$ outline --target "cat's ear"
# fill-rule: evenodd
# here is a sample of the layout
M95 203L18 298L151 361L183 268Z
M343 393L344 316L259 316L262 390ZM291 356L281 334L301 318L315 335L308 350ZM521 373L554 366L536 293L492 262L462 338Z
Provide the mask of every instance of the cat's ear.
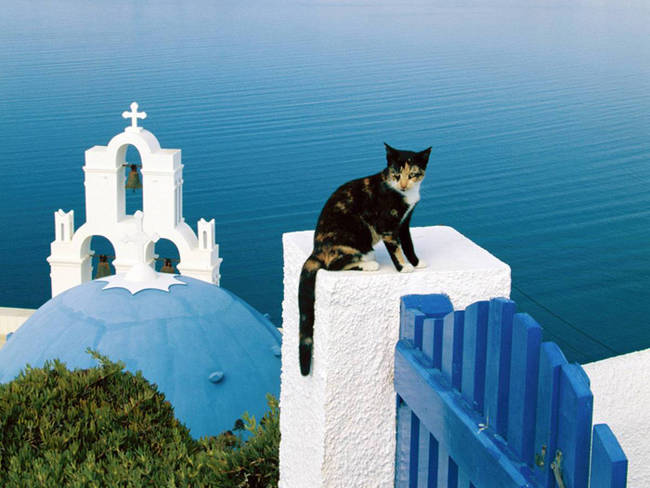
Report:
M426 166L428 162L432 147L430 147L418 153L417 154L417 158L419 162L422 167L426 167Z
M384 141L384 145L386 149L386 154L388 165L390 166L391 161L395 161L396 157L397 150L393 148L386 143Z

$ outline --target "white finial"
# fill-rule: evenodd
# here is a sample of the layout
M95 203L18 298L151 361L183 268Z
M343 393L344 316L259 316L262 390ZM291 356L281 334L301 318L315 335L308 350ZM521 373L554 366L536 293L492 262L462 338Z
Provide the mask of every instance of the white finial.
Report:
M147 116L146 112L137 112L139 106L137 102L134 102L130 104L131 112L125 111L121 114L124 119L131 118L131 130L137 130L141 128L137 124L137 119L145 119Z

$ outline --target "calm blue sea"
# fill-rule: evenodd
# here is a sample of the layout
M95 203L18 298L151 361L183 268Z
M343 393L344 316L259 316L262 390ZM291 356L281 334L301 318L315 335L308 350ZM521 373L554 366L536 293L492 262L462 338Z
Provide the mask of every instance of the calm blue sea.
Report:
M259 2L82 0L36 1L3 1L0 19L0 160L3 178L0 205L0 306L37 307L49 298L49 244L53 237L53 211L74 209L77 227L85 221L82 170L84 149L106 142L126 125L120 114L135 99L149 115L144 124L165 147L183 149L185 219L194 226L198 217L216 218L222 265L222 284L279 323L282 295L281 233L314 227L319 210L330 193L345 180L377 172L384 164L383 140L398 148L423 149L431 144L434 150L413 225L450 224L512 266L514 300L543 325L547 339L558 341L570 359L585 362L650 346L650 3L642 0L628 2L586 1L312 1Z

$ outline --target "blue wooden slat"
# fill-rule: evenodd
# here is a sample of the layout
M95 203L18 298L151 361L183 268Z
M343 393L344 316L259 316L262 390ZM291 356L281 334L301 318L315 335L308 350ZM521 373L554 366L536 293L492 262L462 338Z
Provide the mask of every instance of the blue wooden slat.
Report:
M400 298L400 338L412 340L418 349L424 350L430 360L434 360L440 368L440 350L438 346L441 342L442 326L439 322L432 327L424 319L435 319L442 318L454 309L447 295L407 295Z
M408 308L401 311L400 339L405 339L410 340L415 344L418 349L421 349L422 337L422 323L426 316L425 314L416 309Z
M408 309L407 302L405 302L406 297L401 297L400 302L400 317L399 338L402 339L413 340L414 333L413 330L414 325L409 319Z
M460 391L461 387L462 370L463 362L463 343L464 311L457 311L449 314L443 319L442 358L441 370L450 382L454 388Z
M435 368L440 370L442 363L443 339L444 322L442 318L436 318L434 319L427 319L424 336L426 341L423 345L423 350L427 359L431 361L431 365Z
M458 477L458 488L471 488L471 482L469 478L465 472L461 470L459 470Z
M426 428L422 423L418 421L419 430L418 437L418 459L417 482L415 486L422 488L426 488L428 486L428 482L430 465L430 451L431 447L430 442L430 435Z
M487 337L486 381L485 392L485 414L486 422L501 436L505 438L507 433L508 408L511 354L512 324L515 308L514 302L506 299L498 298L490 301Z
M440 318L436 318L434 321L434 337L432 360L432 364L434 368L441 369L442 359L443 343L443 339L444 321Z
M437 478L437 486L440 488L448 488L449 468L449 454L446 448L444 443L439 444L438 469Z
M489 302L481 301L470 305L465 311L463 349L463 367L461 380L463 397L481 414L483 414L485 383L486 351L487 345L487 327L489 307Z
M560 388L558 408L558 428L557 449L562 452L562 473L566 485L571 488L587 488L589 471L589 454L591 439L593 396L590 390L588 378L582 369L578 364L565 364L560 367Z
M439 442L439 460L444 459L443 452L452 457L459 468L467 473L477 487L491 487L510 488L527 486L528 482L526 478L513 463L508 454L501 451L489 431L478 429L479 417L461 402L460 394L451 388L440 371L425 367L421 361L422 354L414 349L407 341L400 340L396 348L395 361L395 387L397 392L408 404L417 415L421 422ZM444 466L440 466L439 471L444 471Z
M409 463L409 482L408 484L409 488L417 488L418 484L418 473L419 451L420 442L419 441L420 423L419 419L414 412L411 412L410 431Z
M535 412L537 400L537 386L539 371L539 361L542 330L538 323L527 314L515 314L513 322L511 366L508 418L508 444L515 454L525 463L532 467L534 460L533 454L535 435Z
M438 479L439 451L439 444L433 435L429 434L429 451L428 474L427 485L424 485L428 488L438 488L437 478Z
M423 337L422 352L429 366L433 364L434 349L439 351L442 337L440 332L438 332L439 337L436 339L436 325L435 323L437 319L432 318L428 318L423 321ZM438 340L438 344L434 343Z
M397 431L396 454L396 463L395 484L396 488L408 488L410 460L411 431L410 427L411 419L411 411L404 401L398 398L397 415Z
M457 465L452 458L448 458L448 473L447 488L458 488L458 482L459 470Z
M555 343L545 342L540 346L540 356L538 382L538 392L536 414L536 424L534 448L534 455L541 465L535 464L534 471L534 478L542 488L553 488L555 484L550 468L557 445L557 425L559 390L560 367L567 362L562 352Z
M414 332L414 336L413 341L416 349L422 350L423 324L426 315L421 312L417 311L413 311L409 308L409 312L413 312Z
M604 424L594 425L593 433L591 467L590 488L624 488L626 485L628 461L620 445L608 425Z

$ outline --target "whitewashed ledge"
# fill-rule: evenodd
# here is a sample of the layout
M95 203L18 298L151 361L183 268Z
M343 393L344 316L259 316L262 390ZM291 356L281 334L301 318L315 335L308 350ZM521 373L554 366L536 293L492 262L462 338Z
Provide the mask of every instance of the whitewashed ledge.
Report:
M0 307L0 348L5 342L6 335L18 329L36 310L30 309L16 308Z
M593 424L607 423L616 436L628 459L628 488L650 487L650 439L648 432L650 421L650 349L630 353L583 365L584 369L591 381L591 388L594 398Z
M395 436L394 348L399 336L399 305L401 295L443 293L448 295L455 308L461 309L476 301L510 295L511 277L510 267L450 227L436 226L411 229L416 252L429 266L410 273L397 273L381 243L375 253L381 268L375 272L343 271L335 272L319 271L316 290L314 346L311 375L304 377L300 375L298 356L298 309L297 294L300 271L312 248L313 230L283 234L284 262L284 277L282 369L280 409L281 434L280 457L280 488L357 487L392 487L394 482Z
M18 329L36 310L32 309L16 308L0 307L0 333L5 335Z

